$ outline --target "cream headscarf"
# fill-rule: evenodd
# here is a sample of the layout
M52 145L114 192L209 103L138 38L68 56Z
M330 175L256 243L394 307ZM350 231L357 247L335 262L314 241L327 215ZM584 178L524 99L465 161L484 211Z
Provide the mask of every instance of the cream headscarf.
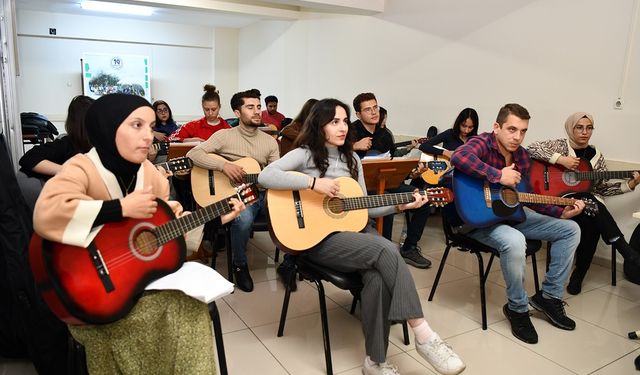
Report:
M577 149L582 148L576 144L573 130L575 126L580 119L585 118L589 119L594 126L595 124L592 115L586 112L576 112L569 116L565 122L565 130L568 136L569 142L572 148Z

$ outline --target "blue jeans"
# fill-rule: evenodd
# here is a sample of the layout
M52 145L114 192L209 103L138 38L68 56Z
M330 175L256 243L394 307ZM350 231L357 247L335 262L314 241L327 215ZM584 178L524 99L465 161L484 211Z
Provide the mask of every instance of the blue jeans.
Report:
M256 202L249 206L235 219L231 223L231 244L233 255L233 263L237 266L243 266L247 264L246 250L246 246L250 237L254 220L260 214L266 214L265 206L264 202L265 198L265 192L261 191Z
M574 253L580 241L580 228L574 221L555 218L541 214L525 207L526 218L524 222L512 226L507 224L499 224L486 228L481 228L471 231L467 235L485 244L498 250L500 254L500 262L507 289L508 306L510 310L521 313L528 311L528 296L524 287L526 239L546 240L552 243L551 250L549 269L542 284L542 291L548 296L562 300L564 293L564 285L571 270Z

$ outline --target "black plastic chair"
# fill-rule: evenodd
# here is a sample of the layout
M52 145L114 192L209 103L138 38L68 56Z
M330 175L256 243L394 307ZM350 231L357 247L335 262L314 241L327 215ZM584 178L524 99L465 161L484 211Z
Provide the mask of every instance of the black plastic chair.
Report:
M291 286L294 278L299 275L300 280L306 279L315 283L318 291L321 317L326 369L328 375L333 374L329 333L325 293L322 281L330 282L340 289L348 290L353 294L354 298L351 306L350 313L353 314L357 305L363 285L360 274L356 272L345 273L314 263L303 254L296 257L296 272L290 272L290 280L288 280L284 298L277 336L282 337L283 335L291 292ZM407 321L402 321L403 328L404 344L409 345L409 339Z
M442 221L446 246L434 283L427 301L432 301L434 296L442 273L444 269L449 252L452 247L457 247L460 251L464 251L476 255L478 262L481 299L482 329L487 330L486 297L485 286L494 258L500 254L496 249L481 243L463 234L454 232L445 215L442 215ZM527 240L527 244L526 255L531 257L534 278L535 290L539 292L539 282L536 259L536 252L541 248L542 244L540 240ZM491 254L490 258L485 269L482 253L486 253Z

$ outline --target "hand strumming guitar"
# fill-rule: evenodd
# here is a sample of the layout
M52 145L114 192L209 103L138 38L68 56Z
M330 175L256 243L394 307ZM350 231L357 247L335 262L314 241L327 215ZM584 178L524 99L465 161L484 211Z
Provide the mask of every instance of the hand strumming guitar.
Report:
M363 151L369 150L372 146L372 137L366 137L361 139L353 144L353 148L354 150Z
M512 164L502 169L502 172L499 183L505 186L514 186L518 184L521 180L521 173L514 169L516 164Z
M568 169L572 170L576 170L578 167L580 162L580 158L567 156L560 156L556 162L556 164L559 164Z
M226 162L223 167L222 172L232 181L236 183L242 183L246 173L243 168L239 166L232 163Z
M157 212L157 203L155 200L156 196L151 191L151 187L147 187L143 190L137 190L120 199L121 208L123 217L138 219L143 219L150 218Z
M585 202L581 200L576 200L573 206L565 206L565 207L560 217L560 218L564 219L568 219L574 217L578 215L582 212L585 207Z
M339 182L333 179L324 177L325 178L316 178L315 185L313 185L313 189L315 192L323 194L329 197L336 197L340 190Z

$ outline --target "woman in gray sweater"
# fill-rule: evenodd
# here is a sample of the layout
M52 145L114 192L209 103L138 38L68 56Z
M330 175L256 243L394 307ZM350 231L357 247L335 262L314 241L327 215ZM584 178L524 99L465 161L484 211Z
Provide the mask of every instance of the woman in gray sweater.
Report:
M363 280L361 319L365 338L366 355L363 367L363 374L398 374L396 367L386 363L386 354L391 321L407 321L415 333L417 352L441 374L458 374L465 369L464 363L425 321L415 285L407 266L400 255L397 245L379 235L368 225L362 232L338 232L329 236L305 253L312 261L345 272L360 272ZM349 109L347 105L335 99L323 99L314 106L295 145L299 147L291 151L282 158L268 165L259 175L258 182L267 189L288 190L302 190L309 189L329 197L336 197L340 191L340 185L334 178L346 176L356 180L366 195L362 166L358 157L354 155L348 135ZM426 204L426 198L416 192L412 203L396 205L395 210L414 209ZM384 216L394 211L394 206L369 209L369 217ZM286 173L293 170L300 174Z

